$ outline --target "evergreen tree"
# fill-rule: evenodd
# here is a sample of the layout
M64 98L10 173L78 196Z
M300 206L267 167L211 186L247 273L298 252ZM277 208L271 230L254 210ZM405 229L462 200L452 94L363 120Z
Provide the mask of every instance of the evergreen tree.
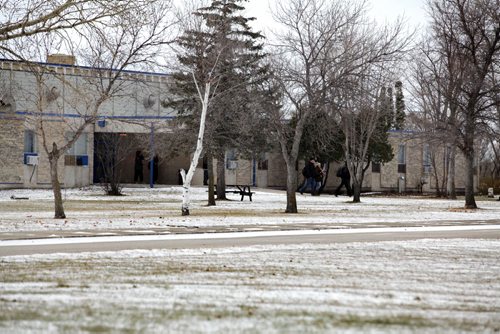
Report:
M403 94L402 89L402 82L398 80L395 84L395 113L394 128L398 130L402 130L404 128L405 118L405 103Z
M244 17L239 13L245 8L239 5L248 0L213 0L210 6L195 10L194 15L203 21L202 28L187 30L179 40L179 44L184 48L185 52L177 57L183 66L195 69L194 74L198 82L203 82L210 72L218 81L208 111L206 130L206 147L205 154L210 165L213 158L217 158L218 165L217 172L217 198L225 198L225 153L227 149L236 148L242 152L255 150L255 145L262 141L251 139L263 134L262 127L264 122L257 111L259 107L255 97L263 95L259 92L262 83L266 80L269 74L267 67L262 64L265 56L262 45L259 41L263 36L259 33L253 32L248 23L252 19ZM175 86L172 90L176 100L170 105L181 114L180 120L189 128L198 129L199 103L196 99L196 92L191 73L181 72L174 74Z
M387 128L387 130L391 128L392 126L392 121L391 117L390 110L389 100L387 96L387 89L386 87L382 87L379 94L378 99L378 105L379 111L383 117L381 118L385 124Z
M387 106L387 114L389 129L394 127L395 114L394 107L394 102L393 91L392 87L388 87L386 90L386 100L385 102Z

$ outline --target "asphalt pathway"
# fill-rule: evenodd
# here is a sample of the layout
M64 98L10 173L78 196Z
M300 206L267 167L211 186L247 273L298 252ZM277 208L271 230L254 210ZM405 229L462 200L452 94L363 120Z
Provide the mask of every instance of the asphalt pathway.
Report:
M364 228L408 227L430 227L453 226L469 226L500 225L500 219L496 220L456 221L428 221L397 223L385 222L365 224L353 223L338 224L322 223L311 223L272 225L273 224L245 225L208 226L178 225L167 225L157 228L124 228L80 230L56 230L34 231L8 232L0 232L0 241L13 240L55 238L94 237L119 236L148 235L194 234L201 233L246 232L271 231L321 230L355 229Z
M0 241L0 256L59 253L114 251L134 249L160 249L203 248L282 244L370 242L410 240L436 238L440 239L453 238L463 238L500 239L500 225L484 224L475 225L436 226L428 227L397 227L313 230L309 229L256 231L231 232L227 231L216 233L193 233L171 234L126 235L75 237L67 237L28 239L13 239Z

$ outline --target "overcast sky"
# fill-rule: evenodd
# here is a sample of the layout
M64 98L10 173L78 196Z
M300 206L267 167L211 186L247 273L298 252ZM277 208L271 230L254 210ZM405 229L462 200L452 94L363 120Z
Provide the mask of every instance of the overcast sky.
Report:
M372 17L381 23L387 22L391 22L399 16L404 16L410 26L414 27L419 26L421 28L425 25L426 15L424 8L425 0L369 0L370 10ZM272 18L269 10L269 6L273 6L276 0L251 0L245 5L249 14L257 18L254 27L257 30L262 30L264 33L268 27L272 26Z

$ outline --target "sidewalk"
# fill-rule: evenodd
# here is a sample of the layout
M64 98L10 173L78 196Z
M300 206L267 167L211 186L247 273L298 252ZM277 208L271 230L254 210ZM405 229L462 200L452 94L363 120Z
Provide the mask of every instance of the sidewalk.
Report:
M126 236L149 235L161 235L207 233L248 232L271 231L317 230L355 229L364 228L387 228L443 226L465 226L488 225L500 225L500 219L494 220L465 221L461 222L455 221L437 221L394 223L390 223L386 222L374 224L334 224L318 223L275 225L244 225L214 226L210 227L204 226L192 226L170 225L160 228L148 228L106 229L84 230L57 230L35 231L9 232L0 232L0 241L11 240L36 239L57 238L92 237Z

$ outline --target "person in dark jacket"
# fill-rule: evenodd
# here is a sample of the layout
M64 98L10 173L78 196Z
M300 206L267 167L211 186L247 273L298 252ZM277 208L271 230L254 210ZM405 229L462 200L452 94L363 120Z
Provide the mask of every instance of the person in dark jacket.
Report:
M345 186L346 188L347 194L348 196L352 196L352 191L350 183L350 175L346 162L346 164L337 171L337 177L341 177L341 183L337 188L335 192L335 194L336 198L339 194L342 187Z
M304 168L303 167L302 173L305 179L305 180L303 184L299 189L299 191L302 195L307 189L311 189L311 194L313 194L315 190L315 185L316 183L314 178L315 172L315 162L314 158L310 158L309 161Z
M143 182L143 165L144 157L141 151L137 150L136 152L134 166L134 182Z
M314 191L313 195L318 196L320 195L320 189L322 185L323 182L324 172L321 166L321 163L317 162L315 162L314 178L315 182Z

